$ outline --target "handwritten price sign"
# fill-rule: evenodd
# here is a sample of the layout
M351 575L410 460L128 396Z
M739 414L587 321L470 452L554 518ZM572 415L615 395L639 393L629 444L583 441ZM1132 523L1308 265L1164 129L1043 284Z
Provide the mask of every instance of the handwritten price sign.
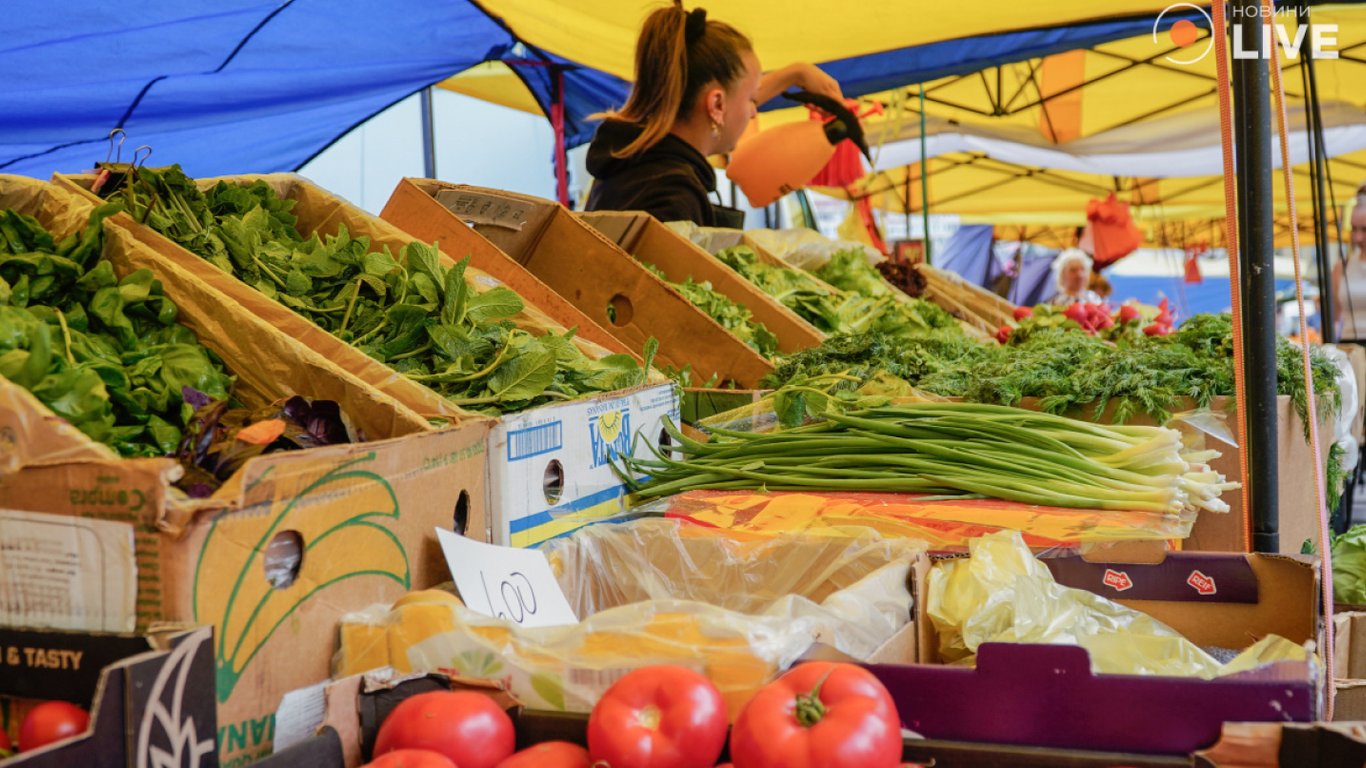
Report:
M454 581L466 606L474 611L528 627L557 626L577 623L577 619L553 574L545 557L540 551L497 546L478 542L439 528L437 534Z

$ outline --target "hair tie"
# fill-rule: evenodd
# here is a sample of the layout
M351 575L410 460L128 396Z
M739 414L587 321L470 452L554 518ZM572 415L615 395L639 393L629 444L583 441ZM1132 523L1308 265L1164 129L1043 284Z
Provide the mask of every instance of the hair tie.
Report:
M688 12L685 24L685 40L687 44L691 44L701 37L704 33L706 28L706 10L703 8L696 8Z

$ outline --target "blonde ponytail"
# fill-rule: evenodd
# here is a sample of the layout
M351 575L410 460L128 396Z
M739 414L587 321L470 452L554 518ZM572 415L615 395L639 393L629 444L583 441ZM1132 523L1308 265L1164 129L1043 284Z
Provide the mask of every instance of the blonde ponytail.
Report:
M620 111L592 116L629 122L641 126L641 134L628 145L612 153L619 158L633 157L652 147L670 133L676 121L683 118L701 89L712 81L729 88L745 71L740 53L753 50L749 39L727 24L706 19L706 10L685 11L680 0L675 0L671 5L657 9L647 17L637 42L635 58L635 82L627 102Z

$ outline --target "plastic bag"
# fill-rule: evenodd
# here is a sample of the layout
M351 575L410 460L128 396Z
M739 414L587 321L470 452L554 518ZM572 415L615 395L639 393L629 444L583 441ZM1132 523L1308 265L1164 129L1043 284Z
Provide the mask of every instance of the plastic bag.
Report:
M582 620L576 626L525 628L450 604L375 608L342 618L342 646L334 665L339 676L386 664L401 672L449 670L463 677L499 680L528 707L587 712L615 680L634 668L673 663L697 669L718 685L733 717L755 692L819 641L855 658L865 658L911 620L912 598L907 584L912 559L925 548L921 542L883 539L870 532L847 538L792 536L749 541L673 521L655 519L586 528L549 547L549 558L566 595Z
M1048 507L991 499L937 499L907 493L789 491L768 492L753 490L721 491L697 490L655 501L635 509L638 513L659 514L742 535L773 536L796 533L836 536L872 529L883 536L915 539L927 542L933 551L961 551L977 536L1005 529L1025 532L1029 545L1037 550L1057 548L1072 549L1101 542L1166 541L1188 537L1195 516L1177 517L1153 513L1115 510L1092 510Z
M1355 468L1359 460L1359 447L1353 433L1353 428L1358 414L1361 394L1357 390L1356 377L1347 353L1333 345L1323 345L1321 349L1337 367L1336 381L1341 393L1341 406L1338 412L1335 427L1334 442L1341 446L1343 451L1343 470L1349 472Z
M759 229L747 230L745 234L757 245L791 266L810 271L818 269L829 261L833 253L848 250L862 250L871 266L883 262L887 258L868 243L849 240L836 240L826 237L815 230L801 228L779 230Z
M1087 650L1096 673L1214 677L1243 671L1265 663L1283 660L1306 660L1310 655L1302 646L1270 634L1222 666L1215 658L1154 618L1087 591L1058 585L1047 568L1034 557L1018 533L1004 532L978 538L969 544L970 558L937 563L928 576L926 610L939 636L939 657L954 663L972 663L978 646L987 642L1001 642L1079 645Z

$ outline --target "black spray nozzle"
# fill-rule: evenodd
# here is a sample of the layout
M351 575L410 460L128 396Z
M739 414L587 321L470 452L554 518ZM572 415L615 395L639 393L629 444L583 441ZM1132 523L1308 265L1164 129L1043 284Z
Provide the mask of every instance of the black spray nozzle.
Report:
M847 139L853 142L865 157L871 162L871 157L859 119L844 103L831 97L806 91L790 91L783 94L784 98L796 102L814 106L834 116L834 119L826 124L826 134L832 145L838 144L842 140Z

